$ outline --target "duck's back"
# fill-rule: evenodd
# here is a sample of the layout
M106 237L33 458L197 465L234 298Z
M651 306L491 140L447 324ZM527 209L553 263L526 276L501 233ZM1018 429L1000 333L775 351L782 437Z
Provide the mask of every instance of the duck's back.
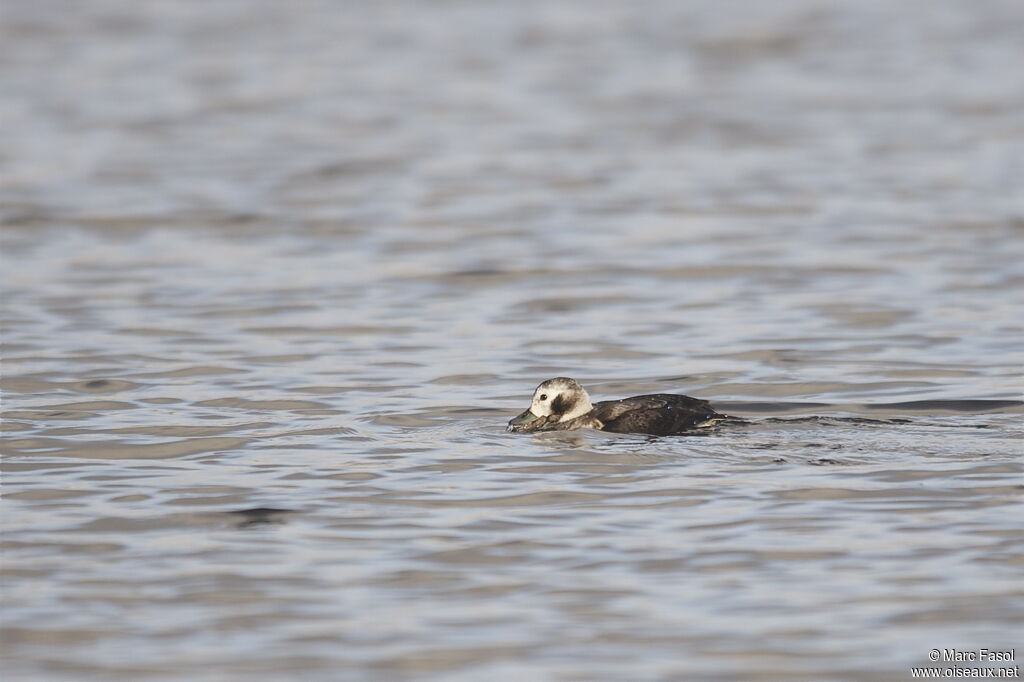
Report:
M641 433L653 435L669 435L682 432L713 419L724 417L712 409L707 401L683 395L671 394L652 394L611 401L603 401L595 403L592 415L602 422L604 431L623 433Z

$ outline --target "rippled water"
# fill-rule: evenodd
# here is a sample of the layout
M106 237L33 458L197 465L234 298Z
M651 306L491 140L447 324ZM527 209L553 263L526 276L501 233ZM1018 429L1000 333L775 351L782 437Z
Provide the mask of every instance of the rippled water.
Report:
M906 680L932 648L1018 648L1022 619L1022 332L1024 328L1024 91L1019 2L1003 2L543 3L117 2L11 4L0 32L0 198L3 223L4 680ZM585 431L529 436L503 432L539 381L557 374L579 378L598 400L648 392L686 392L748 422L666 439Z

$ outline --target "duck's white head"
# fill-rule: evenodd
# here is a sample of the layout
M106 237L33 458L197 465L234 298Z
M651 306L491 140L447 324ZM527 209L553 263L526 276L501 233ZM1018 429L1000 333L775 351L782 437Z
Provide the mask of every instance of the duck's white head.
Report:
M543 382L535 389L530 408L510 421L508 427L508 431L529 431L550 429L555 424L572 420L589 412L593 407L589 396L583 387L573 379L565 377L557 377Z

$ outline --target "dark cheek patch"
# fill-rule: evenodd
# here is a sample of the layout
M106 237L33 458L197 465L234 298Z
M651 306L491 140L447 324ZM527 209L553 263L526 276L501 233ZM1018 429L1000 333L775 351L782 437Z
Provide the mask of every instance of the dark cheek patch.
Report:
M553 414L563 414L569 411L570 405L563 395L559 395L552 400L551 407Z

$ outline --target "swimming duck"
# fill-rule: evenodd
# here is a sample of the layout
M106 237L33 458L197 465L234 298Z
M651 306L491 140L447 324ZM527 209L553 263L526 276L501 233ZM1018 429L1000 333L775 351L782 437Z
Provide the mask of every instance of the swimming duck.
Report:
M511 432L566 430L589 428L618 433L640 433L654 435L672 435L694 428L712 425L728 418L713 410L707 401L677 394L654 394L592 403L585 389L575 380L565 377L557 377L542 382L534 392L531 405L528 409L508 422L507 430Z

